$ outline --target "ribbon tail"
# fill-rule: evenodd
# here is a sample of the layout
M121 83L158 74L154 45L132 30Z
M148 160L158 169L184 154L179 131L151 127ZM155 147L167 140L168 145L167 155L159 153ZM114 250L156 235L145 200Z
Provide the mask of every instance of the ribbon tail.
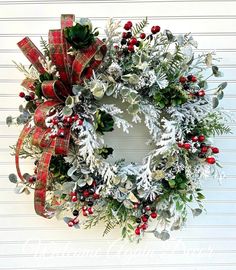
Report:
M54 152L54 148L50 148L43 152L43 153L39 161L37 171L37 177L34 195L34 205L35 211L37 214L46 218L52 218L55 212L55 210L51 208L47 205L46 200L47 187L49 175L49 168L50 162Z
M44 74L46 72L39 60L39 58L44 59L46 58L44 56L30 39L29 37L26 37L16 44L18 45L18 46L26 57L40 74Z
M19 162L20 151L21 151L25 138L30 134L33 129L33 128L28 125L30 124L26 124L21 132L21 133L18 139L16 146L15 156L15 160L16 170L19 177L23 182L24 180L24 179L21 172Z

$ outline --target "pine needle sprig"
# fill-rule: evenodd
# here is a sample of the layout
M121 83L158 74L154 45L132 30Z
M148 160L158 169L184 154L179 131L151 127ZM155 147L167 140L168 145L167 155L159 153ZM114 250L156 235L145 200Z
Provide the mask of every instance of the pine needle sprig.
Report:
M50 56L49 45L46 40L43 39L41 35L40 40L40 45L43 51L44 55L49 57Z
M111 218L107 219L105 227L103 234L104 237L106 235L117 226L118 222L116 219L109 219Z
M146 16L142 21L135 24L132 29L134 31L132 31L134 36L135 36L143 31L143 30L148 24L148 20Z

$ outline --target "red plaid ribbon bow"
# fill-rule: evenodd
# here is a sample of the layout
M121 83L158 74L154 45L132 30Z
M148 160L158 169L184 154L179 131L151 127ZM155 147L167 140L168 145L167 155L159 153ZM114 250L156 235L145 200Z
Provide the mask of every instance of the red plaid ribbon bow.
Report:
M45 125L45 120L48 112L54 107L62 104L66 97L72 93L72 85L77 84L82 82L84 69L88 67L95 69L101 64L102 60L95 60L95 55L98 53L104 57L106 53L106 47L104 43L98 39L89 47L79 51L75 57L68 55L67 52L69 45L64 36L64 28L73 26L74 15L61 15L61 29L55 30L49 30L49 44L50 58L52 62L56 66L60 76L60 80L43 81L42 86L42 93L47 99L44 103L40 104L35 111L34 118L35 127L32 128L29 124L25 125L17 141L15 158L16 168L19 178L24 182L24 178L21 173L19 165L19 156L25 138L30 135L32 139L32 144L42 148L43 152L38 163L36 184L35 187L34 204L36 213L44 217L48 218L52 217L55 211L48 206L46 202L46 193L49 174L49 167L51 159L53 155L66 155L68 151L70 136L70 128L65 129L65 133L63 138L58 137L54 139L47 136L51 129ZM26 37L17 44L26 57L40 74L44 74L45 71L39 59L46 59L43 55L29 38ZM34 81L30 79L25 79L21 84L27 89L34 90Z

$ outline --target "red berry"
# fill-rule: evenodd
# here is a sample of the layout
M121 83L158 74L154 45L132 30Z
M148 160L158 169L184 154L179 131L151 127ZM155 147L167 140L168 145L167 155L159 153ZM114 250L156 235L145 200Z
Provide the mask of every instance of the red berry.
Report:
M80 118L79 117L78 115L74 115L74 121L76 121Z
M205 140L205 136L204 135L200 135L199 137L198 135L198 140L199 142L203 142Z
M139 205L138 203L135 203L133 207L134 209L138 209Z
M133 26L127 23L124 25L124 29L127 31L131 29L132 27Z
M34 92L30 92L30 95L33 100L35 97L35 96Z
M198 137L196 136L194 136L190 139L194 142L197 142L198 141Z
M118 45L114 45L114 49L118 49L120 47Z
M133 52L134 51L134 47L131 43L128 47L128 51Z
M86 211L83 211L83 216L87 216L88 215Z
M188 150L191 148L191 144L189 143L184 143L184 147L187 151Z
M74 225L79 223L79 219L77 219L77 217L73 219L73 221Z
M138 41L137 40L136 38L132 38L130 41L131 46L132 45L136 45Z
M57 125L59 121L57 118L53 118L52 120L52 124L55 125Z
M57 135L61 137L64 137L64 129L60 128L62 129L58 129L58 131Z
M126 40L127 36L127 32L123 32L122 34L122 38L125 38Z
M150 211L151 210L150 206L146 206L145 209L146 211Z
M88 208L88 212L89 214L93 214L93 210L90 206L90 208Z
M33 176L30 176L28 180L29 183L34 183L36 180L37 179Z
M148 224L146 223L145 223L140 227L144 230L146 230L148 228Z
M89 197L90 194L88 190L85 190L83 193L84 198L85 197Z
M207 146L203 146L201 149L201 153L206 153L208 151L208 147Z
M101 196L97 193L94 193L93 196L94 199L99 199L100 197Z
M142 216L141 218L143 222L147 222L148 221L148 217L146 216Z
M82 209L82 211L86 211L87 210L87 206L83 206Z
M145 33L141 33L140 36L141 39L145 39L146 35Z
M156 212L152 212L151 215L151 216L153 219L157 218L157 213Z
M79 125L83 125L83 120L81 118L79 121Z
M133 23L130 21L126 21L128 22L126 24L130 25L131 28L133 26Z
M205 96L205 91L202 89L198 91L198 96L202 97Z
M138 226L135 230L135 234L138 235L140 235L140 228Z
M196 76L192 76L191 81L193 82L197 82L197 77Z
M214 164L216 161L214 157L207 157L206 160L207 163L210 164Z
M184 146L184 144L180 142L179 141L178 146L179 148L183 148Z
M77 200L77 196L74 196L71 198L72 202L76 202Z
M184 83L187 81L187 78L183 76L182 75L179 79L179 82L183 84Z
M20 92L19 95L19 97L24 98L25 97L25 93L24 92Z
M154 26L151 28L151 32L154 34L158 33L159 31L160 33L160 26Z
M212 147L211 149L214 154L218 154L219 153L219 149L216 147Z
M74 222L72 220L68 222L68 226L71 227L75 226L74 225Z

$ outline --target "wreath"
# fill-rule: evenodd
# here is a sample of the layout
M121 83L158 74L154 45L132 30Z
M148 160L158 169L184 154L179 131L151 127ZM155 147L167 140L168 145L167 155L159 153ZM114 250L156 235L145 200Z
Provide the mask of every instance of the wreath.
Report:
M17 44L31 64L29 68L16 63L17 68L25 75L19 95L25 102L19 108L20 114L17 118L7 117L7 124L24 124L23 129L15 146L13 146L18 177L10 173L9 180L16 184L16 193L28 193L34 189L34 206L37 214L47 218L56 217L65 221L69 227L77 228L81 227L90 228L100 221L104 223L104 235L117 226L121 226L122 236L134 240L140 240L145 233L152 233L161 240L167 240L170 236L170 231L179 229L185 224L189 210L196 217L204 210L200 179L209 175L219 178L221 174L217 157L219 149L212 144L210 137L230 132L227 122L229 116L217 107L223 97L226 81L213 89L207 86L207 80L212 77L219 77L223 74L215 64L218 60L212 52L196 54L197 43L190 34L175 35L169 30L161 31L160 26L147 27L148 23L147 17L138 23L126 22L120 33L120 23L110 18L105 29L105 36L102 40L98 38L99 33L97 28L93 29L91 21L84 17L74 23L74 15L61 15L61 29L49 31L48 43L41 38L42 54L27 36ZM140 163L121 160L112 161L113 148L106 144L104 134L112 136L112 130L119 129L128 134L134 123L144 123L150 134L148 142L150 150ZM29 158L35 159L33 172L22 174L19 165L20 158ZM123 113L128 113L132 120L127 122ZM119 101L125 104L125 111L118 106Z

